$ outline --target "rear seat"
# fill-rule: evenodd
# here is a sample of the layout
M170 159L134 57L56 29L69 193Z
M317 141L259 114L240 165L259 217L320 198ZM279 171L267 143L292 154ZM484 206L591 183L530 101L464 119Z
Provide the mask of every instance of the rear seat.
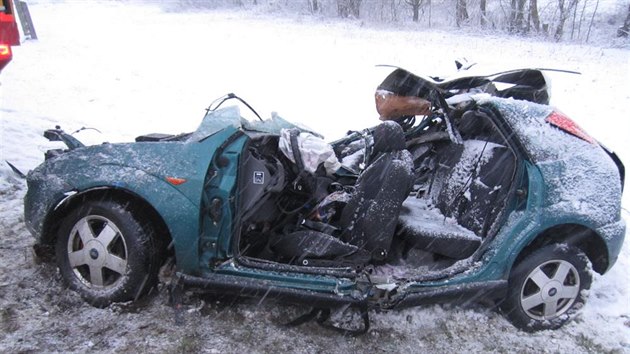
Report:
M458 224L456 219L445 217L439 209L435 208L427 198L417 198L414 196L407 198L403 204L399 218L400 233L407 242L412 248L420 249L452 258L459 259L467 258L470 255L477 249L481 242L481 238L471 231Z
M514 159L512 153L506 146L483 140L470 139L461 144L450 144L439 152L440 159L432 177L429 188L423 195L409 197L404 203L399 220L399 233L410 247L424 250L456 259L463 259L471 256L481 243L500 210L501 200L506 197L514 169Z

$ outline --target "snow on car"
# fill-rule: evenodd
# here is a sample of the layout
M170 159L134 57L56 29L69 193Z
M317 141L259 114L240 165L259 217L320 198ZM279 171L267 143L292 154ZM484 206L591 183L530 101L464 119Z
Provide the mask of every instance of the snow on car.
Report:
M48 151L46 161L28 174L28 191L25 201L25 222L42 250L54 248L59 268L67 284L95 307L138 298L156 284L159 267L173 257L177 274L172 291L191 286L213 292L284 299L311 305L313 310L295 323L314 317L325 323L332 307L349 306L361 313L363 328L343 331L363 334L369 327L369 310L401 308L456 299L487 298L497 302L514 325L528 331L559 328L584 304L591 281L591 270L603 274L613 266L622 246L626 228L621 213L624 168L619 158L550 106L543 74L536 68L443 81L425 79L397 67L377 89L377 107L385 123L353 133L330 144L316 143L318 134L274 115L270 120L248 121L234 108L211 107L197 130L189 134L147 134L130 143L86 146L59 128L46 131L47 139L64 142L68 148ZM403 102L400 97L413 97L394 110L387 99ZM326 152L323 159L312 159L314 150ZM508 90L498 90L496 83L510 83ZM239 97L229 94L223 101Z

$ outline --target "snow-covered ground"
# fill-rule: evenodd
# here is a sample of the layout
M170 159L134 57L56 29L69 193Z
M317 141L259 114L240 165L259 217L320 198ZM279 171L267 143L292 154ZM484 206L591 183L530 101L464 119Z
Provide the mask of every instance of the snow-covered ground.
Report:
M30 1L30 8L39 39L14 48L14 59L0 75L0 156L25 172L42 162L44 151L55 145L40 137L43 131L58 124L70 132L88 126L101 131L85 130L75 135L88 143L130 141L137 135L153 132L181 133L194 130L209 102L228 92L236 92L266 117L272 111L324 133L329 140L341 137L347 131L377 124L373 95L375 87L389 71L375 64L396 64L418 73L439 74L453 72L453 58L464 56L475 61L488 73L508 68L547 67L581 71L582 75L552 73L552 103L611 148L630 166L627 116L630 111L630 51L621 49L546 43L513 38L365 28L358 22L337 22L307 17L278 18L259 12L170 12L154 6L114 2L70 1ZM98 351L223 352L487 352L630 352L630 246L627 241L617 264L607 275L595 279L587 306L577 319L560 330L528 334L517 331L500 314L482 305L464 309L436 306L373 314L373 329L361 338L345 338L311 324L296 328L284 328L280 324L300 313L301 309L287 305L188 296L186 304L186 324L177 327L164 290L136 305L116 305L106 309L93 309L64 288L53 265L40 263L31 253L32 238L23 225L22 200L26 187L1 161L0 176L0 352Z

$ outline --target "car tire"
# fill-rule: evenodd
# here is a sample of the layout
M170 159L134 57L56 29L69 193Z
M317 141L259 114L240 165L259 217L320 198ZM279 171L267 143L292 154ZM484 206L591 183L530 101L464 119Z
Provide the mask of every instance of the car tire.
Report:
M68 286L80 294L85 301L96 307L104 307L114 302L122 302L137 299L151 288L157 279L158 259L152 229L148 224L143 224L128 205L109 200L85 202L68 214L61 223L56 244L56 258L61 275Z
M508 318L517 328L529 332L559 328L572 318L575 313L583 307L587 298L587 291L590 287L592 279L590 263L586 255L578 248L564 244L551 244L534 251L528 255L514 267L509 278L507 299L501 304L501 308Z

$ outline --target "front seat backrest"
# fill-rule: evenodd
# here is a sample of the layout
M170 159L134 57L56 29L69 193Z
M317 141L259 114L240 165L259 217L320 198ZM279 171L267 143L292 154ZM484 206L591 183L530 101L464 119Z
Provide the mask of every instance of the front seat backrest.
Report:
M403 130L397 123L389 121L381 124L375 128L374 135L373 155L376 159L367 167L359 177L355 186L355 191L343 211L340 220L340 225L343 231L342 239L347 242L371 253L373 261L381 261L385 259L389 250L396 227L402 203L406 198L411 190L413 177L413 163L411 155L405 148L405 139Z

